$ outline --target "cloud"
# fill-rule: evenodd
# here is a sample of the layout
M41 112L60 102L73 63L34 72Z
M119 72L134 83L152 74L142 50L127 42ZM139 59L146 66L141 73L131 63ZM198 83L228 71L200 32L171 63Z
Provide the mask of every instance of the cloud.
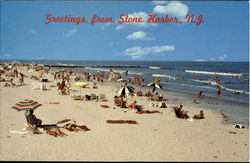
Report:
M63 36L69 37L78 31L77 29L73 29L69 31Z
M111 24L112 26L112 23L108 23L110 22L106 23L101 23L101 29L103 30L107 29Z
M187 14L189 10L188 6L184 4L180 3L182 2L173 1L171 2L166 5L158 5L153 8L153 12L157 13L158 14L168 14L170 15L184 18Z
M133 17L131 18L137 17L141 17L143 21L142 23L124 23L120 25L119 24L116 28L116 30L120 30L124 28L124 27L129 25L131 26L135 26L141 28L141 27L144 28L148 27L157 26L155 23L147 23L147 20L149 16L148 17L148 13L144 12L135 12L131 14L128 14L128 17ZM119 20L121 20L120 18Z
M152 40L153 38L147 36L147 33L146 33L142 31L138 31L136 32L135 32L127 36L127 39L136 40L141 39L148 40Z
M123 55L131 57L133 59L139 59L145 56L145 55L162 54L172 51L176 50L174 46L164 45L166 46L160 46L146 47L142 47L138 46L136 47L128 48L123 51L122 52Z
M211 61L223 61L224 60L229 56L226 54L223 55L218 57L213 58L215 57L211 57L210 60Z

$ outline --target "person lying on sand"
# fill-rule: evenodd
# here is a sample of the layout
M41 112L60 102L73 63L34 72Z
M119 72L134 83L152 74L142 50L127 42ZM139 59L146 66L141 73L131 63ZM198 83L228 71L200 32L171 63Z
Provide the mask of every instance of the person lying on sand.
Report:
M63 128L67 129L67 130L75 132L82 131L87 131L91 129L89 129L84 125L80 126L74 123L68 123L64 125Z
M204 118L204 114L203 110L200 110L200 113L193 116L193 119L204 119L205 117Z
M12 85L8 83L6 83L2 86L5 87L10 87Z
M64 137L62 136L66 136L68 135L64 133L58 128L50 128L46 130L46 133L55 137L59 136Z
M183 105L180 105L180 107L175 107L174 109L176 116L177 117L183 119L189 119L190 117L186 114L188 113L183 110Z
M147 114L160 113L162 114L163 113L156 110L151 111L147 110L142 110L141 108L137 108L137 112L135 113L140 114Z

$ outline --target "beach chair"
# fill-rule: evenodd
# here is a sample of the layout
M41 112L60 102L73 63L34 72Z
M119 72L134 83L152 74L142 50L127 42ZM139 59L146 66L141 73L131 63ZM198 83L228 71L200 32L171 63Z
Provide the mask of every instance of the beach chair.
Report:
M37 83L31 83L32 87L33 85L32 90L40 90L40 84L39 83L35 84Z
M99 96L101 101L108 101L105 94L100 94Z

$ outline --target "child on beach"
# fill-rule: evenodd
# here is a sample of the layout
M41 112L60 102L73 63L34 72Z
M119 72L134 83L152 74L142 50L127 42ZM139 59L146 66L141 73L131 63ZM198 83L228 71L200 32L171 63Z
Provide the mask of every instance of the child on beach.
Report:
M221 93L221 89L218 85L217 87L217 91L216 98L218 100L220 100Z
M200 110L200 113L193 116L193 119L204 119L204 114L203 110Z

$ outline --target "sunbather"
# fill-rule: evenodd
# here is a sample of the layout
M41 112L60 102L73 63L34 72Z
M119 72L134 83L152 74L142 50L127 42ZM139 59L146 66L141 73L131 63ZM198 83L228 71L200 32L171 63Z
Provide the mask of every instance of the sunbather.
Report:
M133 109L137 109L135 110L139 109L143 109L141 106L137 105L137 101L135 101L129 106Z
M183 110L183 105L180 105L180 107L174 108L175 113L177 117L182 119L186 119L191 118L186 114L188 113Z
M30 111L26 111L25 114L28 125L29 126L35 129L38 129L36 128L41 127L42 122L43 121L37 118L36 117L33 113L34 113L34 110L28 110Z
M68 135L62 132L61 131L59 128L49 128L51 129L47 129L46 132L48 134L56 137L59 136L64 137L62 136L66 136Z
M138 95L136 96L142 96L142 91L140 90L139 91L138 90L136 94Z
M200 113L193 116L193 119L204 119L205 117L204 118L204 114L203 110L200 110Z
M64 125L63 128L67 129L67 130L76 132L81 131L87 131L91 129L88 129L86 126L82 125L84 126L80 126L74 123L68 123Z
M137 108L137 112L135 113L140 114L148 114L159 113L163 113L156 110L148 111L150 110L142 110L141 108Z

